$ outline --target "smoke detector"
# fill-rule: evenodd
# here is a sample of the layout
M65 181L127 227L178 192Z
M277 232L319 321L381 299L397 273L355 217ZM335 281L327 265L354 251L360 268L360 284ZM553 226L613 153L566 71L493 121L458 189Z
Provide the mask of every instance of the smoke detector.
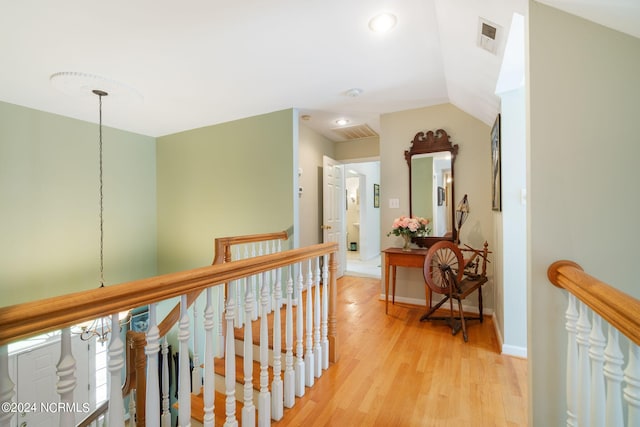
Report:
M499 38L502 33L502 28L494 23L487 20L483 18L479 18L478 33L478 39L477 43L479 47L493 54L497 53Z

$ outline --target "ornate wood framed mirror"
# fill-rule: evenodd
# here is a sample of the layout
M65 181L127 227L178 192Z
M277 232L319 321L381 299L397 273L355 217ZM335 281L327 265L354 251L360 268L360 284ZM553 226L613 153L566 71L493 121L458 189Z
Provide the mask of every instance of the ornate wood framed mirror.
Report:
M458 144L453 145L447 133L442 128L435 131L418 132L411 143L410 149L403 152L409 168L410 215L427 218L431 221L431 232L428 236L414 238L414 242L421 247L428 247L437 241L446 240L457 241L457 231L454 224L455 213L454 164L458 149Z

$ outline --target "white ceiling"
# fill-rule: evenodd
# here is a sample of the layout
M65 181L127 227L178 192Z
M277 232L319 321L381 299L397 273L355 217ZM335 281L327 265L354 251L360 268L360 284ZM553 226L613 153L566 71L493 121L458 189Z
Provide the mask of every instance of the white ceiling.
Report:
M340 139L330 131L338 117L348 117L350 125L367 123L378 132L380 114L449 102L490 125L498 111L498 98L494 95L506 38L514 11L526 15L526 0L285 0L224 2L219 0L116 0L101 2L86 0L49 1L45 0L0 0L0 100L88 121L97 122L97 103L95 95L71 96L53 87L49 78L54 73L68 71L98 75L133 88L141 97L111 96L104 99L103 118L105 125L151 136L159 136L293 107L312 117L305 123L334 140ZM548 0L543 2L640 38L640 0ZM497 56L476 46L479 16L503 27ZM368 30L369 19L384 9L397 15L398 25L384 36ZM350 88L361 88L364 92L356 98L344 95Z

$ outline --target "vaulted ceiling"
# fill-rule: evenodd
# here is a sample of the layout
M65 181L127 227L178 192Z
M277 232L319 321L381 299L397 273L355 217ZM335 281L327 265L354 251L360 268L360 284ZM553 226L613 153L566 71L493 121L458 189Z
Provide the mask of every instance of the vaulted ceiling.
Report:
M0 100L87 121L97 121L97 100L90 90L97 87L111 92L104 100L104 124L154 137L293 107L309 117L306 124L336 141L343 137L331 131L340 116L349 120L348 125L366 124L378 132L380 114L449 102L490 125L500 106L495 91L506 39L514 12L526 16L526 0L412 0L390 1L350 0L287 0L222 2L218 0L150 0L97 2L84 0L57 2L42 0L0 0L0 54ZM540 1L640 38L640 8L637 0L552 0ZM479 19L498 26L496 55L478 47ZM395 14L398 24L385 35L370 31L369 20L383 10ZM71 76L51 80L52 75L62 72L78 73ZM349 89L361 89L359 96L348 96ZM107 80L92 81L90 76L99 76Z

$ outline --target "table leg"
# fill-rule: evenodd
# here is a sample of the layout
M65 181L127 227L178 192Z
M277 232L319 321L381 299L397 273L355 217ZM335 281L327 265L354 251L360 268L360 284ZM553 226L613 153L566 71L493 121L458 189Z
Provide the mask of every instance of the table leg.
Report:
M392 304L395 304L395 300L396 284L396 265L394 265L390 268L392 268Z
M389 284L389 263L387 257L385 257L385 314L388 314L388 304Z

